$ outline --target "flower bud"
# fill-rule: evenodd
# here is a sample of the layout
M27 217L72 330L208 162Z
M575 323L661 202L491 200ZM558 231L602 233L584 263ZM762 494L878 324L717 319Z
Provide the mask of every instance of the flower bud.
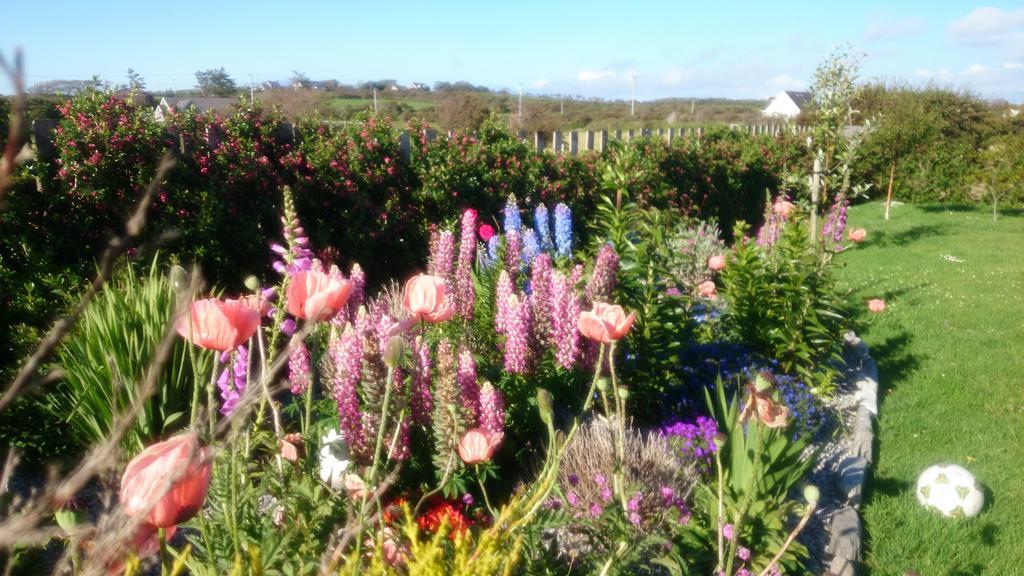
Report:
M629 390L625 387L619 387L618 392L619 397L623 400L624 400L628 399L629 395Z
M54 516L57 523L67 534L73 532L75 528L83 524L86 519L86 512L77 498L73 498L55 512Z
M260 284L258 279L255 276L251 275L245 279L244 284L247 289L254 292L259 289Z
M394 369L400 366L405 352L405 343L402 337L395 335L390 338L387 344L383 357L384 362L389 368Z
M727 441L727 436L723 433L717 433L714 438L714 443L716 447L720 449L724 447Z
M182 267L178 265L174 265L171 269L169 275L172 288L176 293L181 294L187 289L190 283L189 276L186 270Z
M820 498L820 492L818 488L814 485L808 484L803 490L803 495L805 499L809 503L817 503Z
M603 393L607 391L609 386L609 379L602 377L597 380L597 388Z
M756 374L754 384L757 391L762 392L768 390L773 384L773 380L771 374L763 371Z
M550 392L542 388L538 388L536 397L541 419L545 424L550 425L553 423L553 400Z

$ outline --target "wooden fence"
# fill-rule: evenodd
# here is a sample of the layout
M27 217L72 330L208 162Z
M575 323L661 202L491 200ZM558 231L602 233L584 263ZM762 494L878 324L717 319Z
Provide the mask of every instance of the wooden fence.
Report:
M686 138L702 138L707 127L683 128L631 129L625 130L581 130L525 133L517 133L520 140L531 144L536 151L540 151L574 155L590 151L604 151L611 139L629 141L641 138L655 138L669 145ZM38 155L42 158L52 157L54 153L54 139L57 120L44 119L32 121L32 142ZM786 134L801 134L809 130L806 126L783 124L733 125L727 127L750 134L776 137ZM277 130L278 139L283 142L295 142L300 135L295 125L291 123L280 123ZM400 143L403 154L408 158L411 144L410 134L403 131L400 135ZM211 146L216 146L221 139L221 135L211 130L206 136ZM426 136L429 143L442 135L437 130L427 129ZM449 138L454 135L454 130L443 134Z

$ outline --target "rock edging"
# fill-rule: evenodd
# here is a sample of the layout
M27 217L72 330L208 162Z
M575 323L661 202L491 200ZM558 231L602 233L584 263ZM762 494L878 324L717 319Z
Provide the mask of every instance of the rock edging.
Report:
M847 364L851 369L851 378L857 390L856 396L858 404L849 446L849 455L839 464L836 489L846 504L831 515L829 550L833 556L829 566L829 573L838 576L856 576L857 566L862 561L862 525L860 517L860 509L866 480L870 474L873 463L874 426L878 412L878 374L877 365L871 357L867 346L854 332L847 332L844 337L847 350L846 357Z

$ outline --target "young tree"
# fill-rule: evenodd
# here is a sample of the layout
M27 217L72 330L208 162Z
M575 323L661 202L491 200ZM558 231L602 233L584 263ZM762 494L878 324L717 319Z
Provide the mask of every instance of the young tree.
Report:
M204 96L212 95L217 96L229 96L234 95L237 91L237 86L235 82L228 74L223 67L216 69L199 70L195 74L198 88Z
M880 103L881 112L876 120L877 128L873 136L874 144L883 157L887 160L889 173L885 204L885 220L890 219L891 205L897 169L904 160L913 156L922 146L936 138L942 122L926 105L922 95L912 90L901 88L888 88L883 93Z
M980 164L978 178L979 184L974 187L991 202L993 223L998 219L998 205L1001 199L1010 195L1012 202L1013 196L1021 190L1019 184L1024 178L1024 137L1019 134L1011 134L994 139L990 145L981 152Z
M127 69L127 76L129 81L128 88L131 90L140 92L146 89L145 81L142 76L131 68Z
M849 153L843 149L848 145L848 139L843 135L844 128L853 124L853 118L856 111L854 107L856 92L855 85L860 67L859 56L851 53L851 47L848 45L839 47L817 66L810 89L815 108L815 123L813 127L813 145L817 150L817 155L821 160L822 182L822 200L828 200L830 190L841 186L843 167L836 167L837 159L849 157Z

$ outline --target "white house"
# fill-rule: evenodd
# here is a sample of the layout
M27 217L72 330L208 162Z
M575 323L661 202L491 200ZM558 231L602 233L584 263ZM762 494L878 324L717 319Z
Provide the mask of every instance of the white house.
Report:
M767 117L774 117L790 119L794 119L803 111L807 109L811 106L812 100L811 93L804 91L783 91L770 100L768 105L762 112L762 116Z
M214 97L191 97L185 98L163 97L155 108L154 113L155 120L159 122L163 122L166 116L173 111L188 109L193 108L202 113L210 111L223 115L230 111L238 102L237 98Z

